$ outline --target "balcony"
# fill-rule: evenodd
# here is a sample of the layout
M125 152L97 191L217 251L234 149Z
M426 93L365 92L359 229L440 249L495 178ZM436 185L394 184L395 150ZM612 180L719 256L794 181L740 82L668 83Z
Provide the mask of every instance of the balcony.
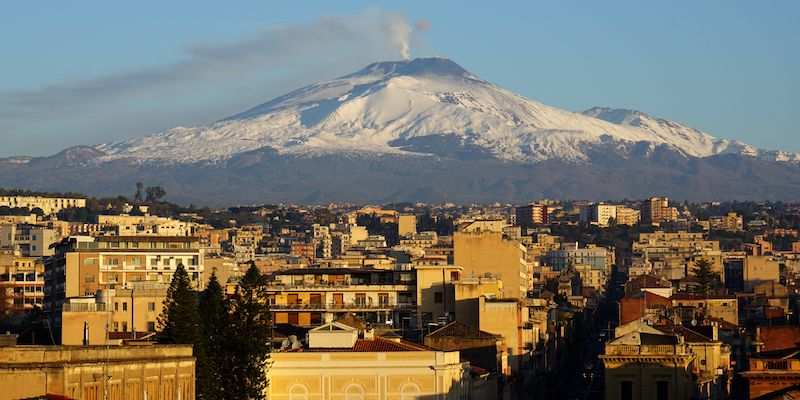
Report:
M675 355L690 355L689 350L683 345L615 345L606 346L606 355L629 356L647 355L652 356Z
M395 283L350 283L340 282L332 283L303 283L293 284L273 283L267 286L267 290L288 291L296 290L300 291L307 290L315 291L338 290L380 291L405 291L409 290L409 285L404 283L403 284Z
M313 304L312 303L302 304L273 304L269 305L270 311L358 311L385 311L399 309L412 309L416 306L412 303L400 303L396 304L382 303L368 303L352 302L350 303Z

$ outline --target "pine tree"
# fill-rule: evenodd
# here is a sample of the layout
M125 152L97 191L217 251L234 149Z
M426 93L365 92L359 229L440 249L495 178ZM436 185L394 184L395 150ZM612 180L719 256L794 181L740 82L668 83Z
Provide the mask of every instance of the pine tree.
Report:
M160 342L167 343L196 345L200 342L199 321L197 310L196 292L191 289L189 277L183 265L179 264L174 272L170 286L167 293L162 314L158 317L158 338Z
M266 374L271 346L270 333L271 328L269 311L266 304L265 281L259 270L252 264L240 281L230 302L230 330L225 344L230 355L230 363L226 370L227 374L225 378L225 399L240 399L244 400L259 399L264 399L264 392L267 385Z
M198 383L198 397L208 400L225 399L225 388L226 374L229 358L227 350L226 341L230 335L228 332L230 328L228 310L228 305L224 296L224 291L218 280L214 270L205 289L201 294L198 306L201 322L201 332L205 358L205 365L198 365L197 369Z
M712 263L705 259L699 259L694 262L695 266L692 270L698 284L695 289L695 293L701 295L706 296L713 293L717 289L719 288L720 278L719 273L712 271Z

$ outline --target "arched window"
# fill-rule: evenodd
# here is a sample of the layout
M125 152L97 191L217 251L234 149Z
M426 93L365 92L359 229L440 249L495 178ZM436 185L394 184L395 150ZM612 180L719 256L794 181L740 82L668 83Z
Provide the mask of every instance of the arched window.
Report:
M345 389L345 400L364 400L365 396L364 395L364 388L360 385L355 383L348 385Z
M408 382L401 387L400 394L400 400L415 400L419 398L421 392L420 388L417 384Z
M289 400L308 400L308 390L306 386L301 384L296 384L289 388Z

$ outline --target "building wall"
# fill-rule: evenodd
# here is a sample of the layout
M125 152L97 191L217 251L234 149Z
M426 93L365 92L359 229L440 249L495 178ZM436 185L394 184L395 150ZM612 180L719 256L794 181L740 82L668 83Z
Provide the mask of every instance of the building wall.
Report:
M195 360L192 354L192 347L184 345L151 345L147 346L47 346L22 346L0 347L0 392L0 400L30 398L47 394L66 396L73 399L96 400L103 399L107 388L109 400L138 399L190 400L195 398Z
M469 388L466 370L468 363L461 363L458 352L411 351L407 352L317 352L299 353L295 352L273 353L267 375L270 383L267 389L267 398L274 400L302 399L317 400L373 399L402 400L435 398L440 399L459 399Z
M745 291L752 292L755 287L763 283L772 282L779 282L780 276L780 271L779 262L771 256L746 256L744 262L744 281Z
M25 207L30 209L39 208L43 210L45 214L54 214L66 208L72 207L83 208L86 206L86 199L72 198L53 198L34 196L0 196L0 206L6 206L12 208Z
M510 298L524 298L531 287L531 270L526 261L526 249L516 240L497 232L459 232L454 233L454 264L462 266L464 275L470 277L482 277L488 274L502 280L504 289L503 297Z
M416 216L412 214L410 215L404 214L400 214L398 221L398 237L408 237L416 234L417 230L417 223Z

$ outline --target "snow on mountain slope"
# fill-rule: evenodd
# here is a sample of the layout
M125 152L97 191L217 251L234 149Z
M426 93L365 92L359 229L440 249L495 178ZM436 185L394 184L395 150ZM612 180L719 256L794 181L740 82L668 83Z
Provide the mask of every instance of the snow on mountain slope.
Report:
M580 114L551 107L526 98L477 78L449 59L431 58L400 62L384 62L372 64L357 72L337 79L304 87L239 114L214 123L192 128L178 127L142 138L96 146L109 159L125 157L145 161L173 163L220 162L240 153L268 147L281 153L314 155L330 153L389 154L448 154L453 146L476 149L498 159L517 162L533 162L554 159L570 161L589 161L589 150L612 146L624 156L638 143L644 142L651 148L664 144L688 156L703 157L726 152L745 153L785 161L798 160L797 155L758 150L738 142L719 139L677 123L653 118L635 111L596 108Z

